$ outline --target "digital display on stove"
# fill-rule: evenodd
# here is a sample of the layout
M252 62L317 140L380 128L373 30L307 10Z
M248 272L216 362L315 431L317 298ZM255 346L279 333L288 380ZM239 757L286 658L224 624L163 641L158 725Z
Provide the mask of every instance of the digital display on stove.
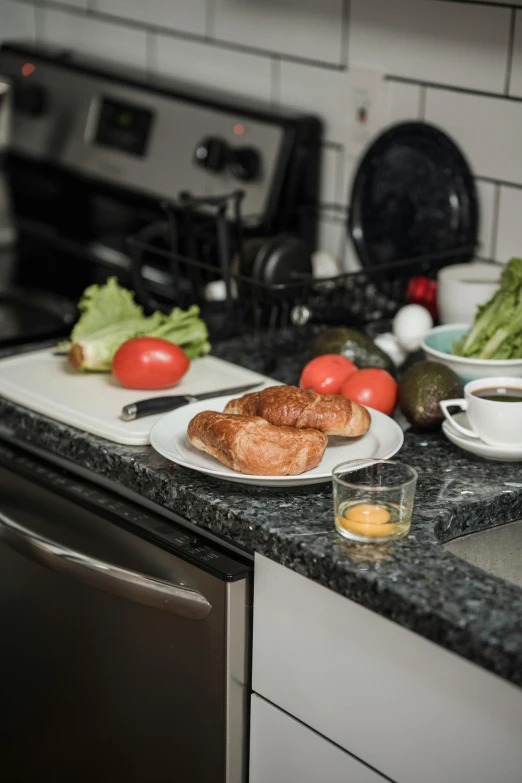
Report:
M150 135L153 118L153 111L130 104L125 104L109 98L102 98L94 142L98 145L115 148L127 153L141 157L145 155Z

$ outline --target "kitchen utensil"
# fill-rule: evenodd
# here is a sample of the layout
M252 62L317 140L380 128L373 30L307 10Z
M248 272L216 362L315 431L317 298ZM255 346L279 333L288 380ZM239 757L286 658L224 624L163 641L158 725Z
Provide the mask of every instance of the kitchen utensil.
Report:
M424 254L455 249L458 256L451 261L470 261L477 241L478 215L476 191L471 171L461 151L445 133L426 123L409 122L395 125L377 138L368 148L357 171L351 191L348 230L362 267L376 266ZM411 274L422 274L423 268L411 269ZM463 248L469 248L464 252L457 251Z
M426 336L421 346L427 359L444 364L454 370L464 383L480 378L491 378L497 376L522 377L522 359L500 360L490 360L460 357L451 353L453 343L459 340L463 335L469 331L469 325L463 323L456 325L444 325L433 328Z
M236 395L244 393L260 386L262 382L258 382L233 388L216 390L199 394L171 395L149 398L125 405L122 409L121 416L124 421L132 421L138 418L167 412L191 403L205 400L226 395Z
M398 424L389 417L371 408L372 423L370 429L363 437L354 439L338 438L331 437L322 460L319 466L303 474L295 476L253 476L239 473L228 468L209 455L194 448L189 442L186 434L189 421L198 413L209 408L206 402L198 402L169 413L155 423L150 432L150 442L153 448L164 457L178 464L219 479L244 484L269 487L292 487L327 482L331 480L333 468L342 461L349 459L387 459L397 452L402 446L404 435ZM211 408L221 412L232 397L227 396L214 399Z
M499 264L480 262L472 262L468 264L459 264L444 267L438 272L437 281L437 301L440 324L472 323L477 311L477 307L490 299L500 285L500 277L503 267Z
M417 471L408 465L396 461L363 459L346 461L336 466L332 472L335 524L337 530L343 537L360 542L380 542L393 540L405 536L410 528L416 484L418 476Z
M522 378L497 377L469 381L464 388L464 398L443 400L440 405L447 421L462 434L470 438L479 438L489 445L504 448L516 448L522 445L522 398L517 402L505 401L502 397L508 397L512 388L522 393ZM464 427L455 421L448 408L455 406L466 411L470 426ZM502 392L494 399L478 396L477 391L496 389Z
M120 413L123 406L156 396L165 396L165 391L139 393L134 390L123 388L110 373L87 373L73 369L64 358L53 356L53 348L13 356L0 361L0 394L16 403L94 435L119 443L129 445L145 445L149 443L149 432L152 424L160 418L159 414L153 417L126 422L121 419ZM206 356L192 361L189 370L175 388L180 395L213 392L219 387L226 388L255 384L273 385L278 381L212 356Z
M482 439L470 437L460 432L449 422L445 420L442 425L442 430L447 438L455 445L472 454L488 459L496 461L522 461L522 444L518 447L512 448L488 445ZM468 429L470 425L466 412L460 412L453 417L454 422Z

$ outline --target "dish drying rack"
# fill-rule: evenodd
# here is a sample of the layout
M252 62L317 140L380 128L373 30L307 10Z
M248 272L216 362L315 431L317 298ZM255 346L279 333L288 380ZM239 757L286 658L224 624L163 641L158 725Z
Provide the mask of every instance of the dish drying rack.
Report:
M248 333L251 341L252 333L266 347L283 331L291 328L295 331L314 324L347 326L363 329L374 322L391 319L400 308L409 301L408 288L413 277L435 279L437 271L444 266L471 259L475 247L451 248L324 278L302 275L277 284L270 284L242 273L244 241L250 237L271 236L275 232L273 226L257 226L254 234L241 214L242 191L235 191L224 196L196 198L183 193L176 202L162 202L165 221L144 228L127 239L132 265L132 282L138 298L147 309L198 306L209 327L211 339L224 339ZM145 265L151 265L168 272L172 283L162 298L154 299L144 282L142 272ZM291 216L296 229L307 220L317 220L318 215L302 209L301 214ZM218 302L208 297L208 284L218 282L221 294Z

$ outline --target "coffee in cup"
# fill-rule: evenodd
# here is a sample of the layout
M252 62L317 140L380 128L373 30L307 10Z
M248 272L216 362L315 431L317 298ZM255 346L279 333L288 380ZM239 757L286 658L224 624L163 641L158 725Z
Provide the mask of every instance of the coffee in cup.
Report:
M466 384L464 388L464 398L445 400L439 403L444 415L453 428L469 437L482 439L486 444L501 447L522 447L522 378L495 377L475 380ZM464 427L453 418L448 409L456 406L466 411L471 428Z

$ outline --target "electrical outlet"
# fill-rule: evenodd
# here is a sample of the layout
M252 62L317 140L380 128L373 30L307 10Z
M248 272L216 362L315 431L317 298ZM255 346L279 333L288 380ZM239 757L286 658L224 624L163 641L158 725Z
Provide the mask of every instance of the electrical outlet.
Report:
M382 74L370 71L360 70L349 70L348 75L348 89L347 122L348 130L346 148L349 153L356 154L361 152L386 124L388 105L387 91L388 83Z

